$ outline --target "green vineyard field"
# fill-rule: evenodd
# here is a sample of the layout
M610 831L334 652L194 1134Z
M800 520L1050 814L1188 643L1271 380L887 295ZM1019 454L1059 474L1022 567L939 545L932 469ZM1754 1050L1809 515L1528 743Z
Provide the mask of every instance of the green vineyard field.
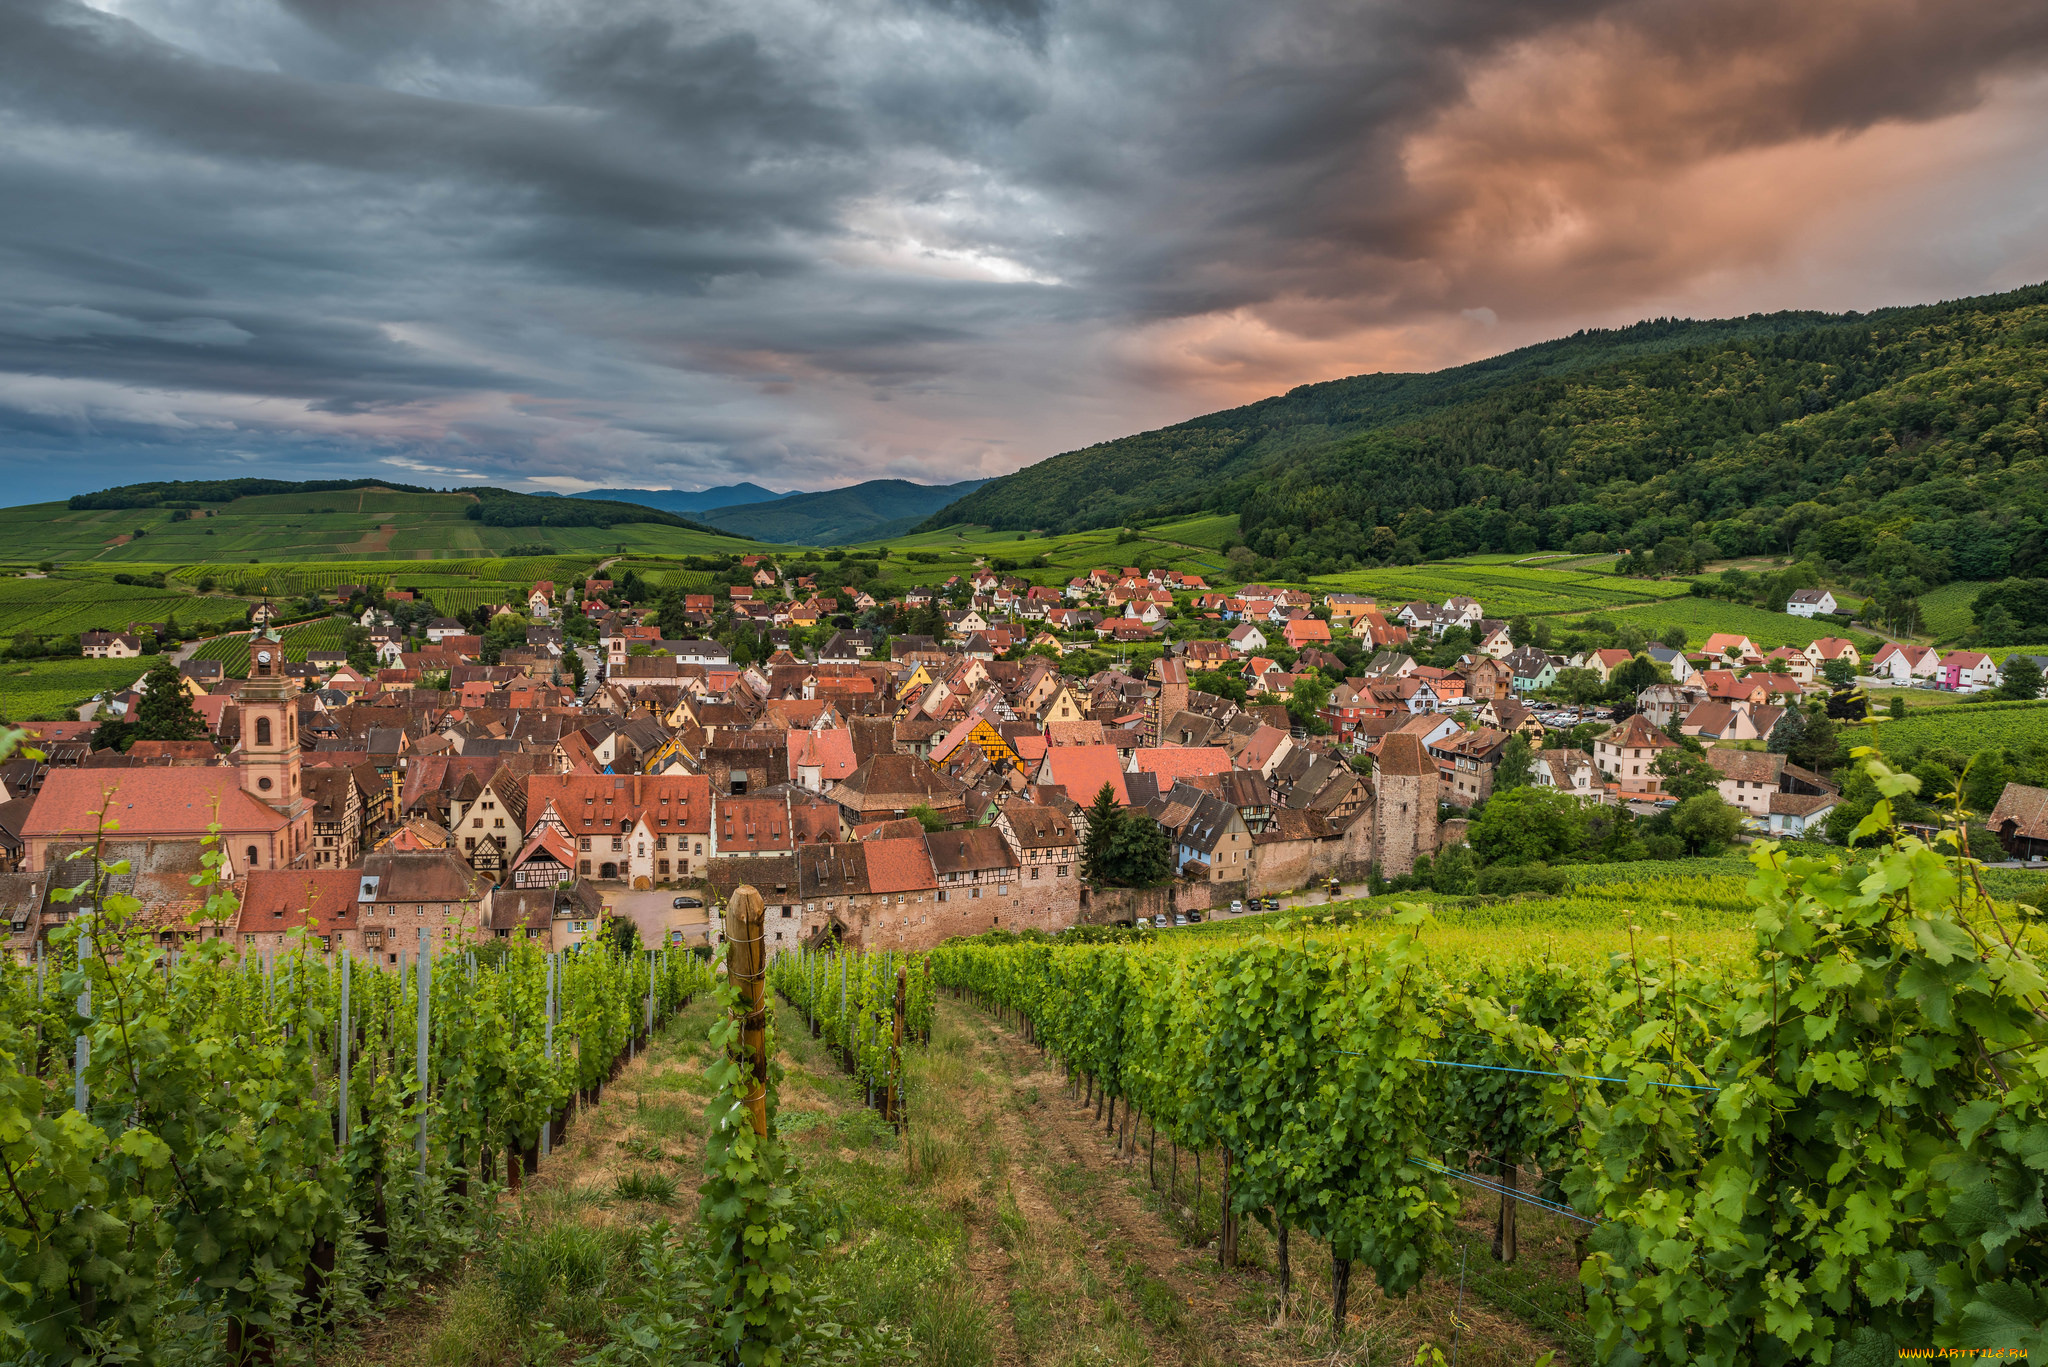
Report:
M134 685L154 661L148 658L115 660L77 658L28 661L0 660L0 721L48 720L69 718L76 707L102 691Z
M2038 924L1975 898L1954 863L1907 836L1886 850L1758 858L1747 889L1718 871L1654 872L1563 897L1324 909L1113 943L1046 942L995 934L943 943L930 956L938 983L1022 1030L1107 1109L1110 1133L1156 1131L1180 1150L1220 1149L1233 1211L1328 1248L1334 1328L1342 1330L1354 1263L1387 1295L1405 1295L1442 1262L1473 1189L1500 1195L1496 1231L1510 1227L1509 1202L1538 1206L1581 1226L1578 1281L1588 1292L1573 1361L1730 1366L1819 1360L1848 1324L1872 1362L1902 1358L1901 1346L2038 1342L2040 1313L1998 1321L2007 1338L1971 1335L2048 1272L2039 1208L2048 1174L2024 1156L2048 1137L2048 1098L2017 1070L2048 1064ZM1945 1297L1910 1297L1900 1288L1941 1265ZM1937 1210L1982 1209L1967 1221L1916 1217L1922 1191Z
M1846 634L1860 642L1868 641L1873 651L1881 642L1857 632L1844 633L1834 626L1752 606L1721 600L1686 596L1648 605L1620 608L1605 616L1616 624L1634 623L1654 637L1672 625L1687 629L1690 646L1696 648L1713 632L1743 634L1765 651L1784 645L1804 646L1821 635Z
M248 604L226 596L196 596L178 589L116 584L109 575L93 572L63 572L48 578L33 579L16 576L0 578L0 637L74 635L94 629L125 631L130 622L174 620L181 625L212 625L236 623L244 617Z
M331 617L283 628L279 633L287 662L302 662L310 650L330 651L343 649L347 622ZM245 678L249 671L250 636L244 633L205 640L193 651L193 658L222 661L224 674L231 678Z
M1887 754L1905 754L1929 748L1948 748L1969 755L1986 748L2048 745L2048 699L2028 702L1957 703L1949 706L1919 709L1902 721L1879 720L1871 728L1874 743Z
M1311 583L1318 590L1374 595L1389 612L1414 599L1439 603L1457 595L1477 598L1490 618L1610 609L1623 604L1679 598L1690 592L1687 582L1647 580L1503 564L1455 562L1317 576Z

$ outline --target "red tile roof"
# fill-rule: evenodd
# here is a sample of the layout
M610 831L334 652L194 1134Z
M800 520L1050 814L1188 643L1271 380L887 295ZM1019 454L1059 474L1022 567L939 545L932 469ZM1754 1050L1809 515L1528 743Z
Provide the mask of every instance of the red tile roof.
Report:
M878 894L903 893L937 888L937 880L925 841L920 835L865 841L869 891Z
M106 821L116 822L122 839L198 837L216 820L227 831L275 830L287 824L286 818L239 787L240 771L227 766L110 769L50 769L22 832L22 839L93 835L103 808Z
M1105 782L1110 785L1119 804L1128 805L1130 799L1116 748L1110 745L1055 746L1047 750L1040 781L1064 787L1077 803L1085 806L1092 803Z
M321 934L355 927L360 875L357 869L283 870L258 869L248 872L236 929L240 933L275 933L302 926Z
M653 832L708 834L711 827L710 779L700 775L661 776L647 775L535 775L527 780L528 821L538 821L550 803L573 835L608 829L617 831L645 817ZM659 824L660 819L670 820L666 827Z
M1641 714L1636 714L1610 729L1598 739L1605 744L1621 748L1676 749L1679 745Z
M720 854L782 851L794 848L785 800L779 797L722 796L716 800L716 830Z
M1163 786L1170 786L1170 781L1175 778L1220 773L1233 768L1229 752L1221 747L1187 747L1139 748L1133 755L1136 771L1154 774L1160 777Z
M857 766L851 731L832 729L823 731L793 730L789 732L788 743L790 779L796 782L800 768L818 767L823 781L834 782L845 779Z

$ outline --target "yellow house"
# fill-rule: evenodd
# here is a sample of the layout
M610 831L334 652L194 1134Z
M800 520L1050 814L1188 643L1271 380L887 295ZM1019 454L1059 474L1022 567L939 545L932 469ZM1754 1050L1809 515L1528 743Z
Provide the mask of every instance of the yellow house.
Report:
M1004 762L1014 765L1022 764L1020 758L1009 744L986 718L976 717L963 720L934 744L930 753L931 761L936 765L942 765L951 759L963 745L972 745L980 749L992 765Z
M694 772L696 759L683 744L682 734L678 732L667 740L655 751L649 755L643 767L645 773L661 774L673 764L681 764Z
M901 720L916 708L924 693L930 688L934 681L925 664L920 661L897 685L895 694L897 702L896 719Z

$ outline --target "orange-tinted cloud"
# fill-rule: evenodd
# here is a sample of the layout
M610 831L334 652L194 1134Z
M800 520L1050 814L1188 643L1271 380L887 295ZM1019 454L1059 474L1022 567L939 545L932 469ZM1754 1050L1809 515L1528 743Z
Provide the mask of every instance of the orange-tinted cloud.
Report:
M2048 277L2048 3L2019 0L1430 0L1426 3L1205 0L693 0L562 0L549 6L253 0L228 19L194 0L23 0L0 8L0 199L34 207L0 232L0 466L40 456L58 493L85 456L190 470L270 459L315 473L384 458L515 483L827 485L880 474L949 482L1336 375L1449 365L1587 326L1787 308L1864 308L2002 288Z

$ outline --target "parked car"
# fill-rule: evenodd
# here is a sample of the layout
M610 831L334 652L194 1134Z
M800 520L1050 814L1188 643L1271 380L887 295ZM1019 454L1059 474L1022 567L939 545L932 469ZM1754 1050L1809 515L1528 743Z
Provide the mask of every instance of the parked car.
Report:
M1334 898L1339 897L1342 893L1341 885L1337 879L1333 878L1328 882L1326 891L1329 897Z
M1281 909L1281 904L1279 899L1270 897L1263 900L1263 906L1266 911L1277 911Z
M1152 919L1152 925L1156 928L1167 928L1170 923L1166 914L1162 912L1156 914Z
M1186 919L1189 924L1200 924L1202 920L1202 913L1198 910L1191 910L1186 913Z
M1233 914L1241 914L1244 910L1244 903L1240 900L1233 900L1230 905L1229 911Z
M1184 926L1188 923L1185 915L1176 913L1173 920L1174 926Z
M685 895L674 897L672 907L676 909L695 908L700 908L704 905L701 899L694 896Z

